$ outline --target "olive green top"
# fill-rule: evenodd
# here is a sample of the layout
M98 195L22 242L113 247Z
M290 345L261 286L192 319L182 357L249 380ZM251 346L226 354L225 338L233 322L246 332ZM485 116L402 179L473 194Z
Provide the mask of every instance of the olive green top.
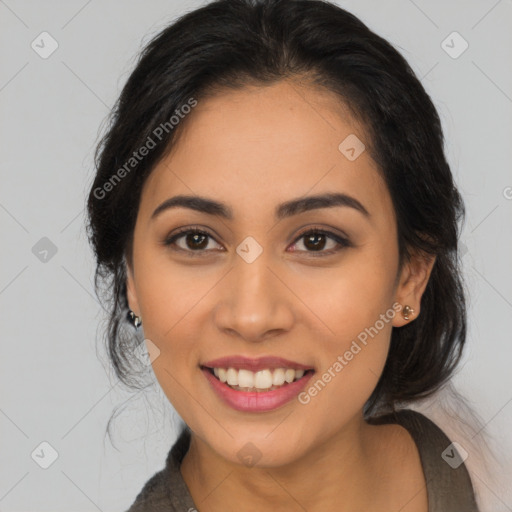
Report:
M471 480L463 461L464 452L459 453L449 439L437 425L420 413L409 409L405 409L388 415L372 418L367 422L374 424L396 423L407 429L417 445L427 486L428 504L428 512L478 512ZM165 468L153 475L146 483L127 512L188 512L201 511L194 503L180 472L180 465L188 449L190 441L190 433L187 428L180 435L167 456Z

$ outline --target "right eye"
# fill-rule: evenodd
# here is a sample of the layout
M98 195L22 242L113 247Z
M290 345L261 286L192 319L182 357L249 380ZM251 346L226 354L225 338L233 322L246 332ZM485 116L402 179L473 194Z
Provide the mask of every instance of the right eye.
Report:
M214 240L211 234L198 228L192 227L185 227L178 230L178 232L166 238L163 243L166 246L170 246L174 249L186 252L191 256L200 255L195 253L202 253L207 252L206 248L208 247L209 241L208 239ZM185 246L180 245L175 242L184 239Z

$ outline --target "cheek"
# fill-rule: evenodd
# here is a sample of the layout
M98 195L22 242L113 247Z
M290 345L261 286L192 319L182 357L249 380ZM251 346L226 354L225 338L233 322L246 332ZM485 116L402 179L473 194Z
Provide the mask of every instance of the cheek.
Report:
M200 322L199 317L203 314L202 299L212 285L207 281L186 277L179 270L169 271L169 266L159 266L156 262L146 266L140 273L140 283L138 291L145 338L150 340L158 347L159 355L153 362L153 370L160 385L171 402L179 409L180 403L187 395L186 390L192 389L191 374L195 370L200 357L199 344L192 342L198 339L197 327ZM196 284L191 286L191 282Z
M342 423L362 408L377 384L385 364L389 348L393 319L397 312L392 308L393 294L394 270L391 259L388 263L383 256L379 258L376 251L368 251L367 255L347 258L343 265L307 283L301 293L307 293L307 305L316 317L320 319L321 331L316 343L318 358L321 367L300 399L301 403L315 416L323 417L326 424L334 425Z
M350 326L339 324L340 334L335 339L325 340L321 343L322 357L322 364L305 389L298 398L307 416L316 418L315 425L311 424L307 428L314 434L315 426L321 425L333 433L360 412L375 388L382 373L388 353L391 330L391 321L374 320L368 327L360 328L360 322Z
M194 266L186 266L173 263L170 256L162 249L143 251L139 254L138 283L137 293L146 334L153 337L161 344L166 346L162 349L174 348L175 341L186 337L188 321L197 314L204 296L214 286L217 275L213 270L206 272L205 268L200 265Z
M318 324L327 337L334 340L334 344L353 339L366 329L374 325L391 307L394 299L394 281L395 271L393 254L384 254L376 246L350 252L335 266L324 269L304 270L294 280L294 292L303 300L309 311L311 318L316 317Z

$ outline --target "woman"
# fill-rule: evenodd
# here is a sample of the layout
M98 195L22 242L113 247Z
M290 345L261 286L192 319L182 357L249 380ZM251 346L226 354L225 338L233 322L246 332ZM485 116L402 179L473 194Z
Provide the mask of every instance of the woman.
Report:
M440 119L428 95L401 55L354 16L331 3L314 0L217 0L181 17L149 43L120 95L108 132L97 152L97 172L88 200L90 239L97 258L97 278L106 280L110 299L109 350L116 373L127 384L136 375L141 325L152 368L160 386L187 426L168 455L165 469L151 477L128 512L151 510L266 510L452 512L477 510L473 485L463 460L468 454L427 417L405 406L431 395L449 380L460 358L466 337L465 302L458 261L458 224L465 211L445 157ZM131 320L137 335L125 337L123 326Z

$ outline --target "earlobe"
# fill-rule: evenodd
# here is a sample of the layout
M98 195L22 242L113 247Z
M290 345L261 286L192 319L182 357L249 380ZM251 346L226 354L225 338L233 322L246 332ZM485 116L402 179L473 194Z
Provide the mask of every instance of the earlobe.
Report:
M139 313L139 308L133 275L133 271L130 265L126 262L126 281L127 297L129 308L137 314Z
M401 314L396 316L393 322L393 326L400 327L415 319L419 316L421 299L429 280L436 259L436 255L430 255L423 253L415 253L404 266L396 292L395 300L400 303L402 307Z

